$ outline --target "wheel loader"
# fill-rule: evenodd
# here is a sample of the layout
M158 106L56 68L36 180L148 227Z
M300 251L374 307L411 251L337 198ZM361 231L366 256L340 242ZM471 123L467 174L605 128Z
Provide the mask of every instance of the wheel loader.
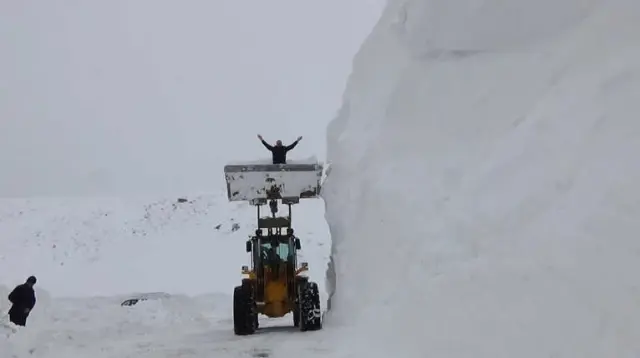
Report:
M317 164L299 165L275 164L277 165L229 165L225 167L229 201L247 201L257 209L257 228L246 242L246 251L251 257L251 265L242 267L242 283L234 289L233 300L233 313L234 331L236 335L249 335L255 333L258 328L258 314L269 317L281 317L293 312L293 326L298 327L301 332L322 329L321 309L318 285L305 275L309 268L306 262L299 263L297 254L301 247L301 243L292 226L292 205L298 204L301 198L315 198L319 195L322 166ZM287 205L289 214L285 216L277 216L280 205ZM268 204L271 215L261 217L261 207Z

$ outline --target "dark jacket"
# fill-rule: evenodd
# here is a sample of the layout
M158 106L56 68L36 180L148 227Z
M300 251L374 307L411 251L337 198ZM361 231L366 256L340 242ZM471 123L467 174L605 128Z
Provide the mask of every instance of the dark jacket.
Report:
M293 142L290 146L272 146L263 140L262 139L262 143L266 148L272 152L273 164L286 164L286 156L287 152L293 149L298 143L298 141Z
M27 318L31 310L35 307L36 301L35 292L32 286L26 283L14 287L16 288L9 294L8 298L12 305L9 311L11 321L15 324L24 326Z

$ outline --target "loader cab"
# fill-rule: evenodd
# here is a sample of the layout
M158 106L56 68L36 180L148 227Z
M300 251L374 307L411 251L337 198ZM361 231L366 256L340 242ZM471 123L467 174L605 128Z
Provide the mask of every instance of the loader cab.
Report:
M256 233L247 243L247 252L251 253L252 259L252 264L256 277L256 298L260 301L264 296L264 291L265 285L269 278L266 273L275 270L281 272L285 275L288 286L292 290L298 264L297 253L301 248L300 239L294 236L292 229L287 230L285 234L266 233L265 236L259 228Z
M270 261L278 260L282 262L287 262L291 263L295 266L297 263L297 251L301 249L301 240L294 235L293 229L289 228L286 235L274 234L263 236L260 229L256 230L256 235L246 242L246 249L247 253L252 253L252 262L254 267L266 264Z
M274 235L274 236L261 239L260 242L260 258L264 264L268 265L274 263L286 262L290 260L293 253L291 252L290 247L286 239L279 235Z
M261 237L256 240L254 254L254 264L262 265L266 265L278 263L290 263L295 267L297 263L297 252L300 247L300 242L298 238L282 235L273 235L271 236Z

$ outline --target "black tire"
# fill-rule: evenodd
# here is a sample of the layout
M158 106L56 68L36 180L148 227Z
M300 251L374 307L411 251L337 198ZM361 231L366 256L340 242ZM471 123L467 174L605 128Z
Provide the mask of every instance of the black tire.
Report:
M299 327L300 331L311 331L320 330L322 327L322 322L320 302L319 292L317 284L314 282L307 282L299 286Z
M294 327L299 327L300 317L300 299L301 295L299 293L301 287L305 287L308 283L308 277L302 276L297 276L295 279L296 284L295 289L296 294L295 295L295 302L293 310L293 321Z
M257 313L255 301L254 302L251 287L246 285L245 285L235 287L233 301L233 313L234 333L237 335L249 335L255 333L257 326Z

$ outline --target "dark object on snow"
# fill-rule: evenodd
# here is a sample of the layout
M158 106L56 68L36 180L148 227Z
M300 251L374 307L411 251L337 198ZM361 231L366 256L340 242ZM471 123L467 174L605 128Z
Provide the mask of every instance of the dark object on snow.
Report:
M35 292L33 288L37 280L34 276L30 276L25 283L15 287L13 291L9 294L8 298L12 305L9 312L10 321L19 326L26 326L26 322L31 310L35 307L36 301Z
M286 164L286 156L287 152L295 148L295 147L303 137L300 137L295 141L291 144L287 146L283 146L281 141L277 139L276 145L272 146L265 141L259 135L259 138L264 146L270 151L272 152L272 158L273 164Z
M150 293L142 294L137 297L127 299L121 303L121 306L132 306L142 301L145 301L153 299L159 299L166 298L170 297L170 295L166 293L162 292L152 292Z
M145 298L134 298L132 299L128 299L121 303L121 306L132 306L136 304L140 301L144 301L147 299Z

